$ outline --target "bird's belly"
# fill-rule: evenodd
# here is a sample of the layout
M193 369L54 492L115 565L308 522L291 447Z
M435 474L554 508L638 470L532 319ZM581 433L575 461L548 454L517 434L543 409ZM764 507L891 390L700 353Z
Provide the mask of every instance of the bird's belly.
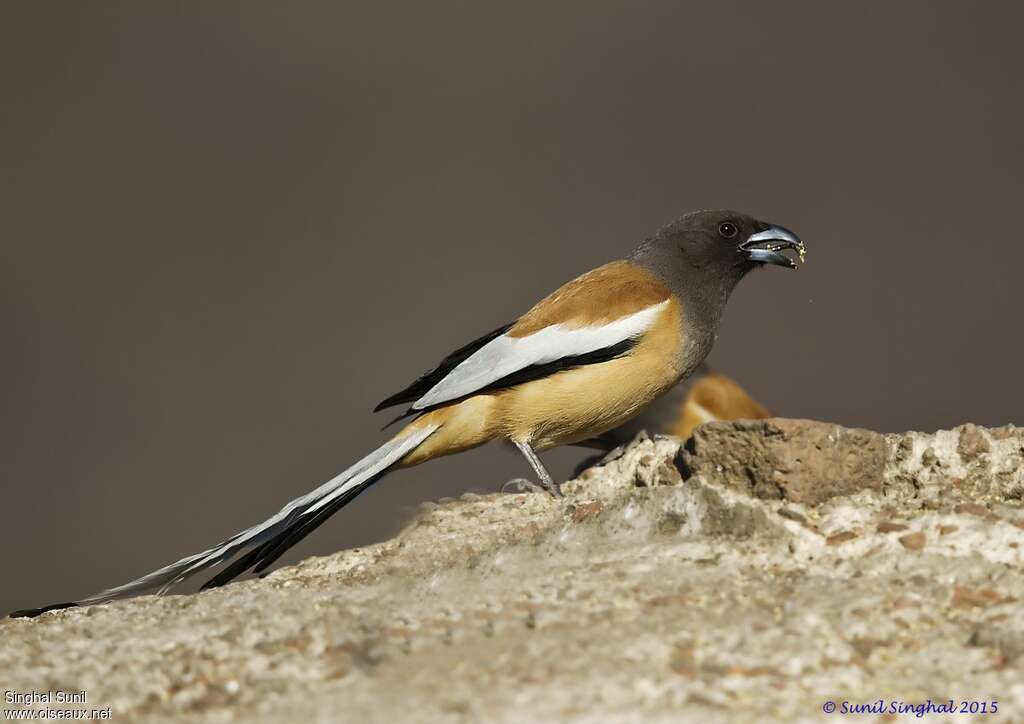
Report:
M617 427L637 414L673 384L676 376L668 370L657 370L657 376L651 376L648 370L637 370L634 366L617 360L592 366L573 374L563 373L521 387L515 391L516 403L505 408L505 435L512 439L526 440L539 449L582 441Z

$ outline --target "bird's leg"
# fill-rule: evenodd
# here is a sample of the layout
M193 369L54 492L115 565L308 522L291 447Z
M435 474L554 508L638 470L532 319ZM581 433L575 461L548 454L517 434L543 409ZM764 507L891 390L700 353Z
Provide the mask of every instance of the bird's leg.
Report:
M537 475L539 479L541 487L555 497L563 497L560 489L535 453L532 448L528 443L519 441L514 441L515 445L525 456Z

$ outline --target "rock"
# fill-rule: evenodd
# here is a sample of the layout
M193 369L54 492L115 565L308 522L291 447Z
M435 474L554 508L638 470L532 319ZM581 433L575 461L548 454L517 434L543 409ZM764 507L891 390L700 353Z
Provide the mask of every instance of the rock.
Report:
M968 641L968 646L990 648L998 651L1002 659L1001 664L1006 665L1014 665L1024 652L1024 633L1018 628L1012 628L989 624L982 624L972 633Z
M991 446L983 429L975 425L968 425L961 426L957 451L964 463L969 463L978 459L982 455L991 452Z
M954 429L929 433L911 432L886 436L891 452L886 469L885 486L903 495L936 500L941 504L967 502L983 506L992 501L1003 503L1020 499L1024 491L1024 429L1009 425L994 430L972 425L965 425ZM933 459L925 461L928 452Z
M876 530L880 533L887 533L900 532L908 530L908 526L903 524L885 521L878 523Z
M898 537L899 541L906 549L911 550L918 551L924 548L926 541L925 533L918 531Z
M956 512L969 514L981 517L989 517L990 513L988 509L981 505L973 503L961 503L955 507Z
M852 429L805 420L774 419L756 421L706 424L697 429L683 455L684 467L714 484L739 490L763 499L781 499L814 505L839 495L845 495L864 489L879 489L883 482L883 473L890 451L883 435L866 430Z
M955 607L984 607L1003 602L1004 598L999 594L993 590L987 588L975 590L960 586L955 586L951 598L951 605Z
M826 537L826 544L831 546L834 545L838 545L857 538L857 534L851 531L841 531Z
M260 578L189 596L146 597L0 622L0 671L5 691L86 691L89 707L111 708L113 719L198 722L355 721L787 721L816 719L825 701L923 700L968 691L972 699L998 700L1007 712L1024 710L1024 616L1024 512L1018 495L1024 440L1018 427L883 435L807 420L705 425L687 446L668 438L636 440L621 456L563 485L564 502L543 494L474 495L422 507L398 536L382 543L304 561Z
M806 517L797 511L786 508L780 508L777 512L780 516L804 524L808 523Z

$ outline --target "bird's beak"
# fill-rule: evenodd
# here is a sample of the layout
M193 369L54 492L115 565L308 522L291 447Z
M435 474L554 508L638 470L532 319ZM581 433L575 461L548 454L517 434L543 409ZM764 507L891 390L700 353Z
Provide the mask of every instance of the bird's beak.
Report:
M782 253L783 250L792 249L796 251L801 263L805 261L806 249L802 240L791 231L781 226L770 225L765 230L750 235L747 240L740 244L739 249L750 261L783 266L790 268L797 268L797 263L791 258Z

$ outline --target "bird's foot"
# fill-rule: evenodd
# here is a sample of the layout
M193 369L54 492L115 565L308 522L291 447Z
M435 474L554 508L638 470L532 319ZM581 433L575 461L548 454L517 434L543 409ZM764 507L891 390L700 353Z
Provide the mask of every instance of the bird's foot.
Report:
M563 498L564 495L559 484L553 481L549 481L541 480L541 487L555 498Z
M619 445L608 452L598 460L590 466L594 467L602 467L621 458L624 455L627 445Z
M515 478L505 482L500 488L500 493L510 493L515 494L529 492L534 493L547 492L557 498L564 497L558 485L553 483L551 487L546 486L543 482L539 483L534 482L525 478Z

